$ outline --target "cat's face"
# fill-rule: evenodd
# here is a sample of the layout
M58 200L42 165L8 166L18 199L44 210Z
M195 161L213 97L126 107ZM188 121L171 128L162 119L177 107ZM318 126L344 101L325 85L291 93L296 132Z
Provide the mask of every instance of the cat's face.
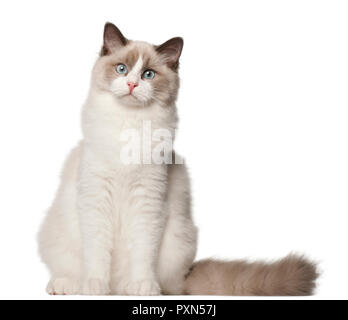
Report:
M137 106L146 106L156 102L166 106L176 100L179 83L178 72L179 59L183 46L183 40L180 38L174 38L159 46L155 46L144 42L135 41L131 41L125 38L117 28L117 27L110 23L106 23L104 33L104 42L100 57L94 67L93 78L94 83L98 88L112 93L118 100L126 105Z

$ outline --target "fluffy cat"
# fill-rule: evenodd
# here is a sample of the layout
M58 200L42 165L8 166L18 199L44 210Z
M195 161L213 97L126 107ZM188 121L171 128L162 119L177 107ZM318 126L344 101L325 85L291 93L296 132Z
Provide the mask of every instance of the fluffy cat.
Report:
M290 256L274 263L249 263L242 261L227 262L208 260L194 264L197 242L197 230L191 217L189 180L185 164L123 163L121 155L124 144L120 139L123 133L135 129L142 134L144 121L151 121L151 132L164 129L174 136L177 123L176 100L179 86L178 67L184 40L175 37L159 46L126 39L115 25L107 23L104 30L104 41L100 56L94 66L89 94L83 108L82 117L83 140L70 154L64 166L60 186L53 204L49 210L39 233L39 246L41 257L52 275L46 290L49 294L126 295L194 294L239 295L307 295L312 293L317 275L313 264L298 256ZM141 144L149 142L140 134Z

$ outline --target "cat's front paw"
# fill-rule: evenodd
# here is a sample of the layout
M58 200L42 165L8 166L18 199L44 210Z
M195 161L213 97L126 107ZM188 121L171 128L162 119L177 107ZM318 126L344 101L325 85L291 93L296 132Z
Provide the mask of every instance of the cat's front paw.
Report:
M79 288L79 282L77 279L64 277L59 277L61 278L52 278L49 282L46 289L47 293L51 295L74 295L78 294Z
M110 288L108 282L102 279L92 278L90 278L85 280L84 279L81 290L83 295L109 295L110 293Z
M152 280L140 280L142 281L137 281L128 283L125 287L124 290L124 294L126 295L141 296L153 296L160 295L161 291L160 287L156 281Z

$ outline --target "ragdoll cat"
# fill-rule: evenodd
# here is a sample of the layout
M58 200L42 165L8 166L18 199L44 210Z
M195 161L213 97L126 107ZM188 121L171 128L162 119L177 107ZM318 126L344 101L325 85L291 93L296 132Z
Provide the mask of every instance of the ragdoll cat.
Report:
M124 143L121 137L126 132L140 132L141 145L149 142L143 134L145 121L151 121L151 134L157 130L164 130L174 135L177 123L176 100L179 86L178 67L184 40L175 37L159 46L126 39L115 25L107 23L104 30L104 41L100 56L94 66L89 94L83 108L82 118L83 140L70 154L65 164L58 192L39 233L39 246L42 259L48 266L51 276L47 289L49 294L126 295L194 294L237 295L307 295L312 293L317 274L313 264L298 256L289 256L275 263L250 263L242 261L229 262L206 260L194 264L197 241L197 230L191 217L189 179L185 164L155 163L147 156L138 163L125 163L122 158ZM175 160L180 158L173 152ZM157 147L153 144L150 151Z

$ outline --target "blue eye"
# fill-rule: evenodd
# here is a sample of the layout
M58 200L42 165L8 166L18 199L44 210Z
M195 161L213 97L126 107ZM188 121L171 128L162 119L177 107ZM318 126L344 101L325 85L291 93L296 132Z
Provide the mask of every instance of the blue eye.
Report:
M149 69L150 70L146 70L143 74L143 77L146 79L150 79L150 80L154 78L155 77L155 73L154 71Z
M116 71L121 74L123 74L127 73L127 69L126 65L122 64L118 64L116 68Z

